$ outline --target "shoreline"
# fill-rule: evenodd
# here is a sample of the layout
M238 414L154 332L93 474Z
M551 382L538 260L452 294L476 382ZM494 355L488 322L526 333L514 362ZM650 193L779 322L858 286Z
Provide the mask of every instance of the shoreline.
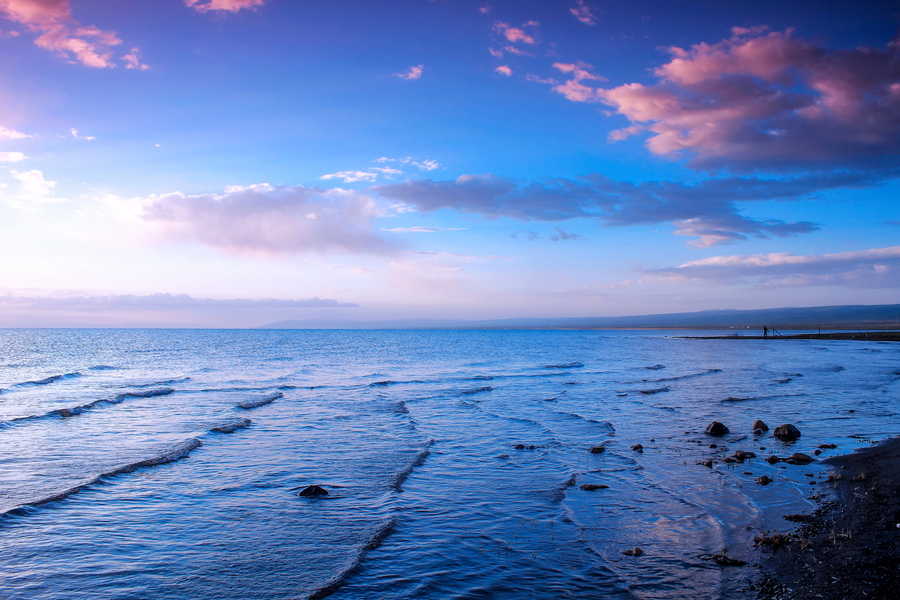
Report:
M834 493L820 503L819 507L809 515L786 515L784 519L803 523L800 527L782 538L782 543L761 547L760 570L756 578L757 597L769 600L801 600L815 598L833 599L858 598L885 600L897 598L900 588L900 438L892 438L880 444L824 460L835 471L819 485L832 485Z
M736 334L725 336L679 336L679 339L716 340L812 340L850 340L873 341L900 341L900 331L857 331L855 332L819 333L780 335L771 335L767 337L760 335L740 335Z

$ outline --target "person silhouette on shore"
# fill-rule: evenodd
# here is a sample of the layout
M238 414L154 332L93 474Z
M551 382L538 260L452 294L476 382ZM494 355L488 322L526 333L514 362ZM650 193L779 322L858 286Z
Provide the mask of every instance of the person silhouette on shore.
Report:
M767 326L764 326L763 330L764 336L765 339L766 337L767 339L769 330Z

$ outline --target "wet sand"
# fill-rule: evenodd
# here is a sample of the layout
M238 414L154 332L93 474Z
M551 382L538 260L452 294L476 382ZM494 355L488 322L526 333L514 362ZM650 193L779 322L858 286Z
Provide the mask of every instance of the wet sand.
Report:
M895 438L879 445L823 461L835 469L829 479L816 487L830 486L820 506L812 515L790 516L792 520L803 523L790 534L785 546L761 545L761 567L756 585L760 598L786 600L866 598L884 600L900 598L900 471L900 438ZM782 533L791 528L788 522Z

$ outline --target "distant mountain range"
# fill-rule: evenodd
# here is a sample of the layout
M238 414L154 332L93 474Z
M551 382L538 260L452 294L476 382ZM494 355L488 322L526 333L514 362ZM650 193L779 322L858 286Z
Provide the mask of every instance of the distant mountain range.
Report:
M633 329L732 329L761 329L764 325L773 328L814 330L819 329L900 329L900 304L886 305L854 305L748 310L712 310L695 312L615 317L518 318L481 320L458 320L416 319L373 321L289 320L258 327L254 329Z

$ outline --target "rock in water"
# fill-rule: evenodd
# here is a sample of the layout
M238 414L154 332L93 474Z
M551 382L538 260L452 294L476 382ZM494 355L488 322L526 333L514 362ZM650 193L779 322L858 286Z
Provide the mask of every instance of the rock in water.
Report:
M816 460L806 454L802 453L793 453L790 458L785 461L790 464L807 465Z
M756 481L759 485L763 485L763 486L767 485L773 481L774 480L766 475L764 475L756 479Z
M297 494L298 496L305 497L315 497L328 496L329 492L321 486L317 485L310 485Z
M593 491L601 489L608 489L609 487L608 485L600 484L591 484L585 483L580 486L580 489L587 491Z
M643 448L642 444L634 444L636 445L632 446L632 450L636 452L643 452Z
M765 432L769 430L768 426L761 420L758 419L753 422L752 428L754 431L759 430Z
M801 432L793 424L784 424L777 427L774 431L774 436L781 440L794 440L801 437Z
M606 447L602 446L594 446L590 448L590 452L594 454L600 454L604 452Z
M721 423L716 421L714 421L708 425L705 430L704 433L715 436L723 436L729 433L730 431L728 427Z

